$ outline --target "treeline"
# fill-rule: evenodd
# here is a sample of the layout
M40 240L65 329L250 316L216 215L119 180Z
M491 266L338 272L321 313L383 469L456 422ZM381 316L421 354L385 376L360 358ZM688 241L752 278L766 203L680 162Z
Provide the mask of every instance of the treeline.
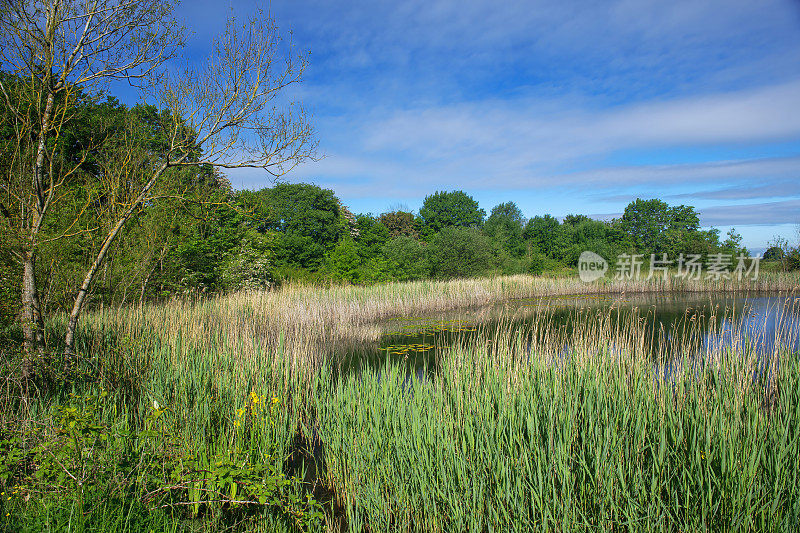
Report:
M558 272L575 266L581 251L592 250L612 262L622 253L665 254L674 259L680 254L747 254L734 230L722 239L716 229L701 230L697 212L690 205L671 206L658 199L632 201L618 220L600 221L575 213L560 220L546 213L528 219L512 201L497 205L488 213L463 191L436 192L426 197L417 213L399 210L380 214L352 214L331 191L309 184L280 183L257 191L234 191L224 176L207 164L173 168L124 226L96 273L89 299L91 306L122 305L192 293L209 293L270 286L288 280L364 283L504 274ZM70 120L53 142L61 144L49 168L78 168L63 178L62 201L56 204L36 246L39 301L44 316L71 308L75 293L110 228L142 184L133 172L119 172L121 153L158 153L167 149L162 112L151 106L126 107L112 97L101 101L78 94ZM3 318L7 323L19 311L21 272L18 250L24 250L10 224L2 226L0 295ZM7 128L1 132L3 176L14 175L15 130ZM6 205L2 205L7 221L15 218Z

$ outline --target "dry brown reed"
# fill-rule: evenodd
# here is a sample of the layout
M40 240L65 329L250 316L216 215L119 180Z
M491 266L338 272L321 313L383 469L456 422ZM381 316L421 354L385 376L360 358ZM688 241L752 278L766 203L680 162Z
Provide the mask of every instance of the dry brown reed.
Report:
M234 355L244 373L248 367L259 367L281 352L281 357L288 355L294 369L312 369L330 355L355 353L379 339L383 331L380 321L393 317L410 317L448 310L480 306L514 299L584 294L634 294L638 293L794 291L798 286L798 275L762 275L759 280L686 281L681 279L625 281L602 280L591 284L570 278L545 278L522 275L476 279L390 283L368 286L315 287L304 285L288 285L276 290L242 292L202 299L177 299L161 304L109 309L102 313L88 314L83 322L84 339L98 339L97 331L111 330L118 337L132 338L142 343L167 343L177 361L187 350ZM608 333L600 328L581 338L602 337ZM552 330L542 321L541 330Z

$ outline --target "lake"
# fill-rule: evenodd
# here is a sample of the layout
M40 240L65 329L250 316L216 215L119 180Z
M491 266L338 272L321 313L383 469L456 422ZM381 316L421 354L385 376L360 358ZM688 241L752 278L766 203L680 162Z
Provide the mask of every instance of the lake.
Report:
M343 363L348 369L365 364L381 366L388 360L402 362L417 376L436 371L438 358L446 349L456 343L464 345L479 342L490 345L502 335L506 341L522 342L529 350L553 349L568 353L573 343L591 340L611 351L618 350L655 359L707 353L733 346L747 349L748 353L771 354L780 348L800 349L800 299L791 294L763 293L744 295L700 293L583 295L512 300L495 305L456 310L423 316L394 318L381 324L382 334L380 342L363 353L354 354Z

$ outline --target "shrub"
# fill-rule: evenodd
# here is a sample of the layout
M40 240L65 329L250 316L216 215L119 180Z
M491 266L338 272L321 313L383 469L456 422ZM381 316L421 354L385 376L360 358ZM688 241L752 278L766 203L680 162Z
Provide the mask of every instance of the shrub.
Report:
M443 229L432 237L428 250L432 273L436 276L441 278L468 277L485 274L493 266L494 258L493 249L490 241L479 229L449 226Z
M383 247L382 254L385 261L386 272L393 280L406 281L421 279L429 275L430 269L425 245L412 237L406 236L399 236L388 241Z

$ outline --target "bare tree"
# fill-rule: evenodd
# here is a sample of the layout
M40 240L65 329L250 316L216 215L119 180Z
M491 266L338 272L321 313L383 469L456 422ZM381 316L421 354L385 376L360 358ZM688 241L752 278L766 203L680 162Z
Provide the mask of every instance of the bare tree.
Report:
M300 82L307 65L307 56L295 57L281 53L282 40L273 20L260 12L240 26L232 17L222 37L214 42L212 55L199 70L187 69L178 76L167 77L159 89L162 103L171 113L163 126L170 142L166 153L154 160L149 152L140 162L127 156L135 149L123 151L124 163L117 166L126 176L144 171L148 178L108 232L79 290L69 319L65 336L66 355L73 353L75 329L91 284L110 247L124 225L140 206L157 198L154 187L160 180L169 178L168 174L187 167L210 166L220 168L261 168L274 177L280 177L306 159L313 157L316 146L311 125L304 110L296 103L282 104L286 87Z
M214 43L212 55L200 68L188 68L179 74L165 75L164 62L175 55L183 36L172 17L173 2L110 0L51 0L27 1L1 0L0 58L19 82L0 84L0 89L20 141L3 186L3 200L4 229L15 236L23 269L22 295L25 348L28 358L43 347L42 316L36 293L35 262L42 227L68 176L80 167L81 160L69 168L54 168L57 160L50 147L70 117L76 92L119 78L142 81L145 88L167 112L160 116L167 147L156 153L137 146L135 130L123 132L126 141L112 149L99 145L105 178L111 187L124 185L125 193L115 196L115 208L108 210L110 221L77 293L64 336L67 361L73 360L76 327L95 277L125 224L143 207L163 197L158 185L176 178L186 167L260 168L278 177L315 153L312 128L302 107L287 101L286 88L299 82L307 64L307 56L295 55L290 43L284 43L271 17L260 12L242 24L231 18L224 34Z
M27 358L44 349L43 318L39 303L36 279L36 262L41 233L66 180L80 164L80 160L72 169L56 169L55 142L68 120L79 88L92 90L115 78L142 79L155 73L165 60L173 55L181 39L171 15L174 2L155 0L134 1L114 0L3 0L0 4L0 60L5 71L14 76L0 81L0 93L5 110L4 116L11 122L17 141L13 164L9 165L3 184L3 200L4 230L16 243L15 253L22 265L22 323Z

